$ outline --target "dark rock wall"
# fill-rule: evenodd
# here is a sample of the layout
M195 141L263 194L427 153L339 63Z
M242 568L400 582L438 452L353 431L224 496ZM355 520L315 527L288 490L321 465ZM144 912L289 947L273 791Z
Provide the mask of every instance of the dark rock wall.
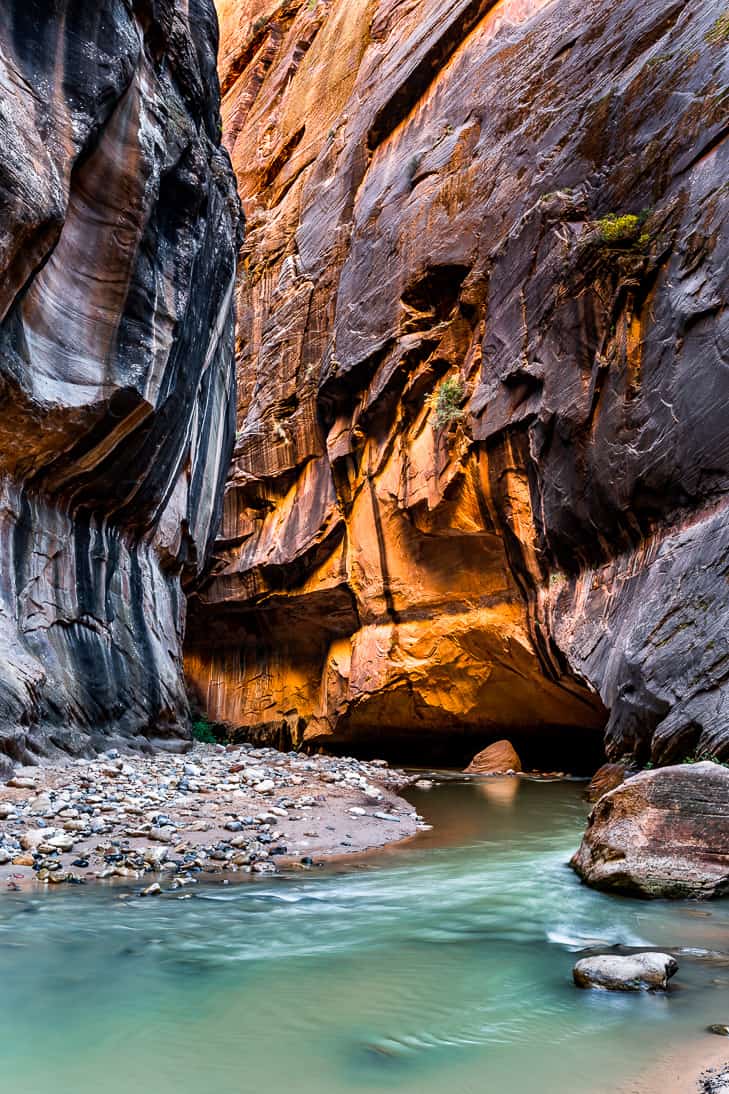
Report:
M179 653L186 614L181 584L197 577L217 528L222 488L234 435L233 299L239 208L228 155L220 146L216 16L212 0L98 0L7 0L0 13L0 635L0 752L22 761L57 746L79 752L123 736L139 744L186 735L189 721Z
M727 263L729 34L725 0L555 0L287 1L221 0L223 117L249 223L238 296L240 310L238 435L215 571L197 600L187 665L209 711L253 732L341 744L402 734L472 733L484 741L519 732L593 731L607 720L607 754L663 760L687 753L729 754L729 655L726 553L729 464ZM445 380L456 397L450 421L441 421Z

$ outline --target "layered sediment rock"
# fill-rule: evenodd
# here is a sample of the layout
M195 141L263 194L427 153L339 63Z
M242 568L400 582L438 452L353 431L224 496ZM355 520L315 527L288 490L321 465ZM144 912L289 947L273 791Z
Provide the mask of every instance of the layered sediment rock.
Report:
M593 775L585 793L585 798L590 802L596 802L605 794L619 786L625 780L627 772L626 766L621 763L604 763Z
M179 653L185 614L181 582L198 574L216 530L222 487L234 430L233 292L239 205L228 155L221 147L216 66L217 26L212 0L197 0L183 7L170 0L104 0L90 5L72 0L8 0L0 18L0 399L0 766L61 749L85 751L116 738L134 738L137 745L186 734L188 715Z
M727 257L727 54L723 0L628 0L590 6L576 0L427 0L411 5L353 0L218 0L222 29L223 119L250 224L237 296L240 311L238 435L215 571L196 604L187 662L191 678L211 715L273 740L380 747L397 740L463 739L464 761L478 745L507 734L530 766L533 741L561 741L570 758L605 725L608 757L665 760L690 752L728 753L727 479L729 472Z
M505 774L510 772L514 773L522 771L521 759L509 741L504 740L495 742L476 755L465 770L465 774Z
M729 769L710 761L667 767L633 776L617 788L601 797L591 812L581 845L570 864L588 884L601 889L620 891L648 897L682 897L709 898L729 894Z

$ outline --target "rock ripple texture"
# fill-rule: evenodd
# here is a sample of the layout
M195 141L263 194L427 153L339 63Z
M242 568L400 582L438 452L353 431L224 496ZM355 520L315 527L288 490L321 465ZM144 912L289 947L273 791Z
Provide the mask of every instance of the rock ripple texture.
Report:
M282 739L343 742L368 737L462 740L461 762L498 735L511 738L527 766L554 766L553 740L559 732L573 768L583 746L606 726L608 757L669 762L684 755L729 752L728 626L729 310L726 305L729 52L723 35L725 0L632 0L587 4L579 0L425 0L410 5L387 0L219 0L224 125L248 219L240 303L238 441L227 490L217 567L195 609L205 623L190 636L188 669L213 716ZM545 742L546 757L532 755L535 740Z
M632 777L601 798L591 812L581 846L571 861L573 867L588 884L601 889L622 891L649 897L682 897L711 898L729 893L729 769L709 761L648 771Z
M496 742L477 754L465 770L465 774L501 774L511 772L520 772L522 768L520 757L509 741L504 740Z
M239 209L229 157L220 144L216 14L211 0L97 0L6 0L0 18L0 422L0 768L60 749L84 753L119 738L133 738L141 748L186 734L187 719L180 650L185 612L181 581L196 578L218 523L222 485L234 432L233 297Z

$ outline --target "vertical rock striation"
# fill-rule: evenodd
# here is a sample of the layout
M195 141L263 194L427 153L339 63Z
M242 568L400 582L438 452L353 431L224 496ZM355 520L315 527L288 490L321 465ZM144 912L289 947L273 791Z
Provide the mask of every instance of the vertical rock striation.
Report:
M726 277L729 59L724 0L630 0L588 5L576 0L283 0L221 0L223 119L249 223L239 287L238 434L213 572L196 599L187 662L191 678L211 713L260 736L344 745L408 737L509 737L529 764L532 743L566 738L576 750L606 724L607 755L662 762L691 752L729 755L729 585L726 572L729 465L729 337Z
M141 746L186 735L188 718L180 654L185 611L182 583L198 575L218 526L221 492L234 433L233 296L239 208L229 158L220 146L216 14L211 0L100 0L92 5L78 0L8 0L0 16L0 400L0 754L20 762L54 750L86 751L123 737Z

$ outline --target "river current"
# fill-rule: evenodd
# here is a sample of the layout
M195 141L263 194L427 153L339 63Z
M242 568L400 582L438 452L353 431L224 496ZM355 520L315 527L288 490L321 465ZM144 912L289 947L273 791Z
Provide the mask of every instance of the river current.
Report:
M341 1094L625 1094L638 1089L652 1093L650 1071L670 1046L701 1050L707 1022L729 1022L729 956L729 904L647 902L598 894L584 887L566 865L584 826L583 784L499 780L447 780L408 796L435 827L409 844L348 865L231 884L200 886L153 899L121 898L119 887L60 888L39 895L0 893L0 1091L4 1094ZM582 951L613 946L683 948L675 989L665 996L579 992L571 982L572 965Z

